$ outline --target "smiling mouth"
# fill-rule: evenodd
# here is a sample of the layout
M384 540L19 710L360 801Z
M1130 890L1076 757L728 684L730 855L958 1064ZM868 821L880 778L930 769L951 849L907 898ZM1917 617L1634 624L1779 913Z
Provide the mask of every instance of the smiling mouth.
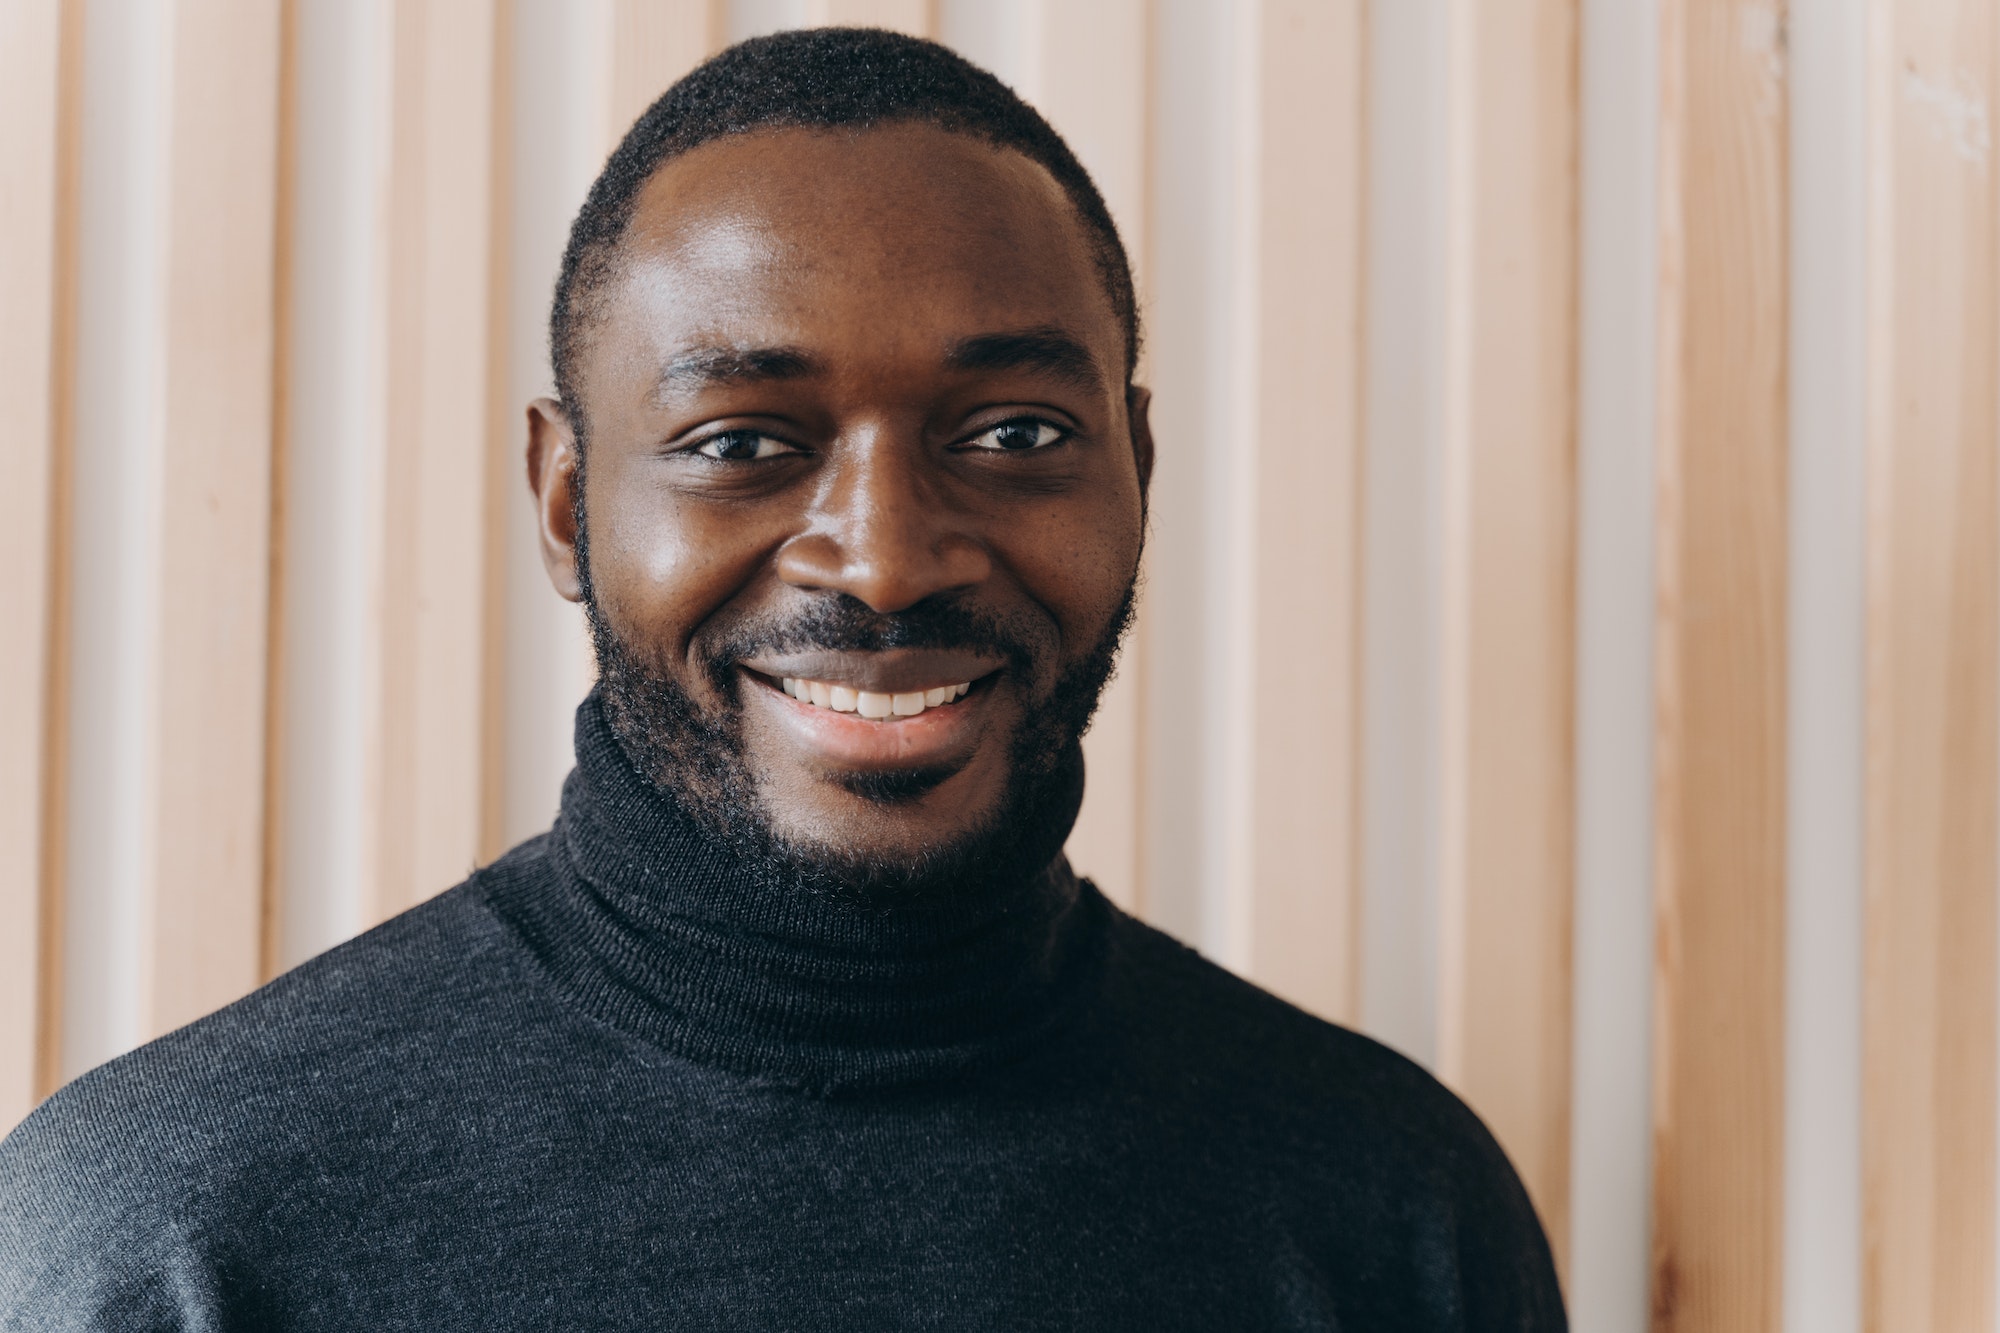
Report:
M948 706L963 698L972 688L972 682L958 682L909 692L887 693L861 690L830 682L783 677L776 682L784 693L805 704L835 712L854 714L866 720L889 720L913 717L932 709Z

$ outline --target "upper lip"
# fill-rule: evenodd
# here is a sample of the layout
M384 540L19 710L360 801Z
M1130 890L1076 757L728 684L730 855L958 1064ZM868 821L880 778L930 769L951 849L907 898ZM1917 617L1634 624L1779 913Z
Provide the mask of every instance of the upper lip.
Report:
M889 649L878 651L844 651L818 650L754 656L743 660L742 666L773 679L792 678L845 686L861 691L893 694L974 681L1004 666L1003 658L974 651L939 649Z

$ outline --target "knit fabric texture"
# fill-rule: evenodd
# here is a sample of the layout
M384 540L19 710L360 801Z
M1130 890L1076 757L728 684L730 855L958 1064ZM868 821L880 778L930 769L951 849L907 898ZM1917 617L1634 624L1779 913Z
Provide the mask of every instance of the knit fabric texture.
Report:
M1371 1040L1303 1014L1118 911L1060 858L1069 823L1050 829L1047 870L979 895L892 907L772 887L635 774L590 700L578 711L577 758L555 827L433 900L279 978L240 1002L77 1078L0 1142L0 1327L37 1330L1070 1329L1551 1330L1565 1326L1550 1253L1521 1184L1481 1122L1421 1069Z

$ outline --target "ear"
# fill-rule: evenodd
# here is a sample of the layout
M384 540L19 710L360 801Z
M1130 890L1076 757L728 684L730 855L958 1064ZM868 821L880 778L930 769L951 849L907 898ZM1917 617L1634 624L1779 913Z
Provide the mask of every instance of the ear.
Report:
M576 513L574 505L579 459L575 437L561 403L543 396L528 404L528 442L526 458L529 484L535 500L539 542L545 568L557 593L573 603L582 600L578 563Z
M1149 388L1132 384L1127 391L1128 416L1135 459L1138 470L1142 503L1148 494L1154 463L1154 442L1150 426L1150 412L1151 392Z

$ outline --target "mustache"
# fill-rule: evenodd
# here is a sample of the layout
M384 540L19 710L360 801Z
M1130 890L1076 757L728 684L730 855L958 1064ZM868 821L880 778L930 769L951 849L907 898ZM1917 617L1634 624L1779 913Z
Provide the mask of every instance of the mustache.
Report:
M935 596L893 613L877 612L850 594L831 593L792 612L755 618L730 627L702 655L718 681L732 675L735 662L760 654L811 651L882 651L892 649L942 649L971 651L999 656L1015 671L1026 672L1036 659L1056 650L1039 628L973 606L961 596Z

